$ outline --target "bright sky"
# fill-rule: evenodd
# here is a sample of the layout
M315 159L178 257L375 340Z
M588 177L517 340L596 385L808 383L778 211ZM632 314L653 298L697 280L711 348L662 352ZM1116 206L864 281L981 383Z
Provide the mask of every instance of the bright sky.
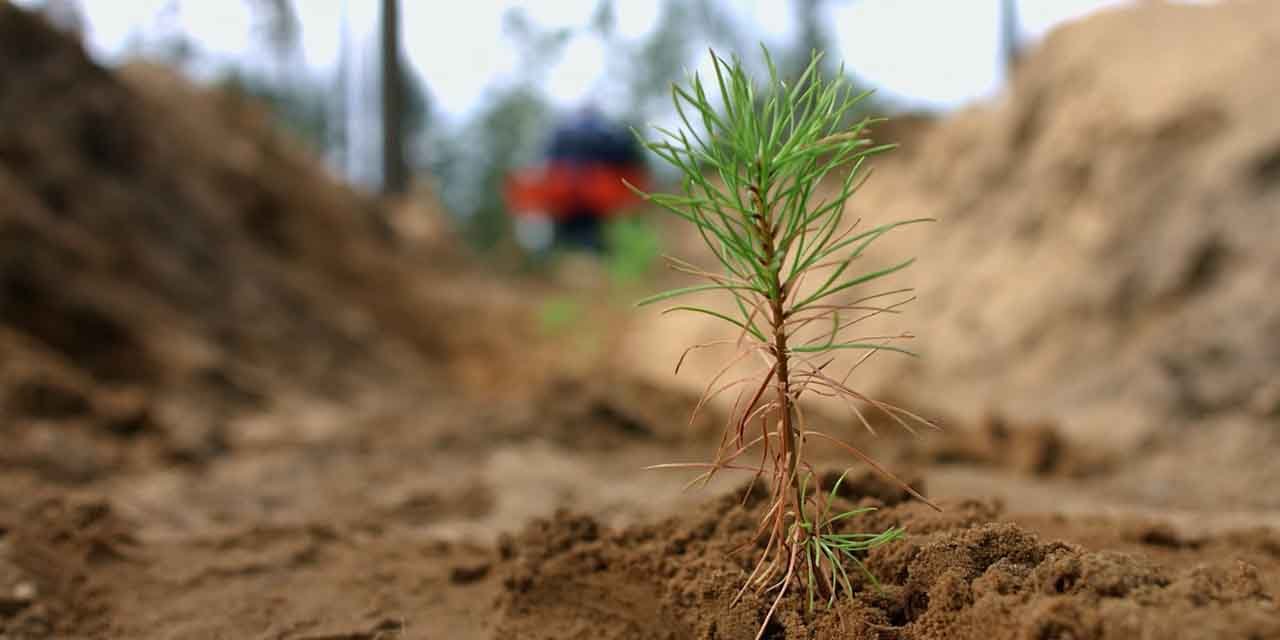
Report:
M846 65L886 94L922 106L949 108L992 94L1001 81L997 31L1000 0L833 0L829 13ZM419 0L402 2L405 53L427 84L437 105L455 116L472 108L488 85L514 73L515 52L501 34L501 18L508 7L521 6L536 25L544 27L581 27L591 18L597 0L469 0L446 3ZM231 59L255 55L247 3L233 0L181 0L177 20L205 52ZM376 21L377 3L370 0L302 0L294 4L301 9L303 43L308 63L316 68L332 68L341 49L341 15L347 10L355 30L371 34ZM108 59L120 55L133 35L156 25L156 15L169 0L81 0L88 19L90 48ZM586 95L604 72L603 45L594 36L576 36L548 78L546 90L557 104L571 105ZM1019 11L1024 38L1037 39L1059 23L1125 0L1019 0ZM754 27L766 42L784 40L795 26L786 0L725 0L744 24ZM654 0L617 0L617 29L624 38L640 38L655 26L660 4Z

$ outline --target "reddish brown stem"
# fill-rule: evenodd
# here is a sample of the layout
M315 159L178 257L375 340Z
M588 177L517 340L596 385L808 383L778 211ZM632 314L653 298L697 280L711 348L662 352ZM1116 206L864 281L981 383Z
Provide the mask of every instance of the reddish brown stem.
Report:
M789 350L788 352L785 302L788 293L781 280L782 259L777 255L778 227L765 205L767 187L764 183L763 167L757 163L758 181L750 188L756 207L755 223L761 244L764 264L768 265L770 321L773 331L773 354L775 358L775 375L781 448L786 470L776 491L784 492L788 484L794 492L794 514L796 525L804 521L804 501L797 475L799 460L799 444L793 419L794 413L790 391ZM800 537L805 535L797 525ZM802 540L794 540L792 544L800 544Z

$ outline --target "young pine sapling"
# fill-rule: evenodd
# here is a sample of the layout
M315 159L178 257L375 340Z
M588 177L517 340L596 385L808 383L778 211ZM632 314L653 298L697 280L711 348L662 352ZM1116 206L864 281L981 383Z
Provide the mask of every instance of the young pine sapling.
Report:
M878 533L841 533L846 520L865 510L829 513L840 482L825 493L805 454L808 444L821 440L846 450L920 500L933 504L857 448L810 425L799 401L808 395L843 399L862 426L874 432L863 410L877 410L910 431L912 422L933 426L929 421L901 408L869 398L848 385L851 372L880 351L911 353L898 345L911 334L851 336L851 330L870 317L896 313L914 298L905 287L864 294L861 289L909 266L913 259L863 273L853 267L872 243L894 228L927 220L913 219L862 229L845 221L846 205L861 183L866 159L893 147L873 144L865 135L876 120L865 118L846 129L850 112L868 95L850 90L842 73L829 82L819 76L819 53L792 84L781 81L766 49L769 83L761 92L736 58L730 62L711 53L721 107L714 106L700 77L694 74L688 87L673 87L673 100L684 127L676 131L657 128L663 137L644 146L682 172L682 193L640 194L692 224L724 270L713 273L676 258L667 258L676 270L706 279L705 284L670 291L642 300L642 305L700 293L721 293L730 307L682 305L667 309L708 315L734 326L739 337L688 347L675 370L693 349L735 343L740 351L707 385L694 414L713 398L727 392L737 393L719 449L710 463L656 465L704 469L690 484L709 480L721 469L747 470L770 479L771 499L756 535L764 549L737 597L752 589L777 593L765 619L766 625L791 584L806 586L811 609L817 595L832 604L838 591L853 592L846 568L851 561L875 584L857 554L903 536L897 527ZM838 352L861 352L845 374L831 371ZM730 372L746 361L758 361L759 370L739 378ZM837 186L828 192L826 177L842 173Z

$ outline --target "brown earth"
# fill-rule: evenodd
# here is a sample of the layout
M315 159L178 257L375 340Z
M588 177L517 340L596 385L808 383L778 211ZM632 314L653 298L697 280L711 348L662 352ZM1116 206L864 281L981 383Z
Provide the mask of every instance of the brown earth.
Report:
M936 226L911 231L904 242L925 258L913 277L920 297L916 327L926 359L886 366L884 383L912 402L935 404L965 418L993 412L1020 423L1052 418L1070 439L1129 458L1113 475L1114 492L1136 503L1192 508L1224 504L1270 511L1280 505L1273 493L1258 489L1280 481L1273 459L1280 442L1277 372L1280 368L1280 309L1271 293L1279 273L1280 175L1276 173L1280 126L1268 105L1280 98L1280 84L1269 70L1280 40L1280 7L1270 2L1242 1L1204 7L1154 3L1132 10L1105 13L1057 32L1019 69L1009 92L998 103L959 114L926 133L917 155L885 168L868 186L864 207L894 217L926 210L941 219Z
M1212 543L1183 540L1159 528L1139 528L1111 535L1103 551L1056 540L1065 533L1059 523L1001 523L1006 514L994 503L971 500L945 501L943 513L936 513L872 477L843 485L837 512L856 507L878 507L855 531L880 531L889 526L905 526L912 534L909 542L875 549L864 564L878 579L878 587L859 575L851 576L856 593L828 608L821 600L810 609L803 592L789 596L763 631L764 638L1133 638L1275 637L1280 631L1280 618L1271 594L1280 564L1275 533L1261 532ZM563 514L531 524L520 536L505 540L499 551L506 567L497 637L546 638L750 638L758 632L775 597L748 591L736 605L731 605L755 559L740 549L763 550L751 542L767 501L763 492L739 489L693 515L613 532L589 517ZM1152 551L1178 550L1155 562Z
M431 204L381 203L335 183L315 161L271 129L267 112L238 98L190 86L163 68L133 67L117 74L90 64L80 47L4 1L0 6L0 438L0 638L391 640L397 638L750 638L758 631L768 600L755 593L728 607L752 558L729 552L748 540L761 504L731 479L685 494L680 473L640 470L653 463L703 459L717 438L715 412L688 425L695 392L669 387L669 359L658 382L646 369L683 334L638 339L610 299L626 296L580 276L572 286L534 279L500 279L481 271L434 226L407 219ZM1226 394L1188 414L1170 407L1178 395L1072 396L1079 408L1048 392L1040 411L1019 411L1038 377L1141 376L1140 362L1173 340L1218 336L1206 331L1178 333L1155 320L1120 359L1038 370L1049 358L1007 347L999 368L968 368L962 381L916 369L883 384L887 394L938 417L948 429L922 439L849 435L942 504L940 515L867 475L845 485L839 504L881 507L855 524L862 530L903 524L909 536L865 558L881 589L855 578L856 594L814 612L793 592L766 631L771 638L1280 638L1280 521L1262 484L1277 451L1274 413L1248 389L1268 372L1270 336L1233 323L1217 340L1253 354L1213 365L1185 362L1186 379L1201 387L1226 366ZM1107 69L1083 50L1144 52L1152 40L1273 23L1262 2L1217 9L1153 6L1068 27L1027 63L1008 103L1022 104L1029 86L1058 87L1058 56ZM1185 321L1200 304L1253 305L1264 325L1274 308L1251 284L1275 262L1260 252L1273 190L1239 191L1222 175L1217 211L1259 224L1235 232L1224 217L1215 228L1230 239L1227 265L1167 313ZM986 182L927 180L935 151L962 139L990 154L981 132L1000 133L1020 110L998 105L919 129L919 149L877 174L918 201L976 211ZM1164 146L1161 166L1189 166L1211 141L1226 136L1243 159L1275 139L1258 123L1254 143L1230 124L1191 146ZM1137 181L1152 160L1136 135L1096 152ZM1184 225L1204 183L1166 178L1174 223L1148 212L1151 225ZM1000 196L1054 192L1055 178L1013 164ZM567 297L582 300L583 316L559 330L539 324L540 305ZM1114 417L1113 429L1145 436L1104 443L1080 437L1091 407ZM1037 131L1070 130L1058 108L1076 95L1059 88L1042 102ZM923 283L947 340L966 341L954 311ZM1023 274L984 291L1074 289ZM1115 255L1116 269L1134 273L1157 268L1152 251ZM1038 142L1023 149L1028 168L1047 164L1062 145ZM943 220L959 238L1008 221L981 219L972 227L956 213ZM1217 70L1243 65L1244 48L1271 41L1261 36L1226 48ZM1228 123L1261 114L1232 96L1221 103ZM1064 326L1037 349L1066 350L1083 343ZM943 236L935 259L969 282ZM1110 332L1117 316L1097 313L1077 329ZM836 452L817 451L817 463L831 470L848 463ZM929 357L941 371L965 360L946 350ZM1003 368L1012 380L1002 401L992 401ZM1124 200L1116 216L1157 206ZM1147 13L1167 29L1134 30ZM1035 323L1036 314L1009 313L1005 321ZM1157 73L1133 62L1124 73Z

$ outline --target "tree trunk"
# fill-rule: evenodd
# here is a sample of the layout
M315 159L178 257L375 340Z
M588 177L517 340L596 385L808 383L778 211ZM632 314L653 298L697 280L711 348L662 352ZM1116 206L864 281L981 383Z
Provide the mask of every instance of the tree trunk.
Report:
M403 77L400 65L399 12L398 0L382 0L381 31L381 71L383 142L382 146L383 192L387 194L401 194L406 191L408 180L403 137Z
M1000 42L1001 54L1006 74L1012 74L1021 58L1020 22L1018 14L1018 7L1017 0L1002 0L1000 8Z

